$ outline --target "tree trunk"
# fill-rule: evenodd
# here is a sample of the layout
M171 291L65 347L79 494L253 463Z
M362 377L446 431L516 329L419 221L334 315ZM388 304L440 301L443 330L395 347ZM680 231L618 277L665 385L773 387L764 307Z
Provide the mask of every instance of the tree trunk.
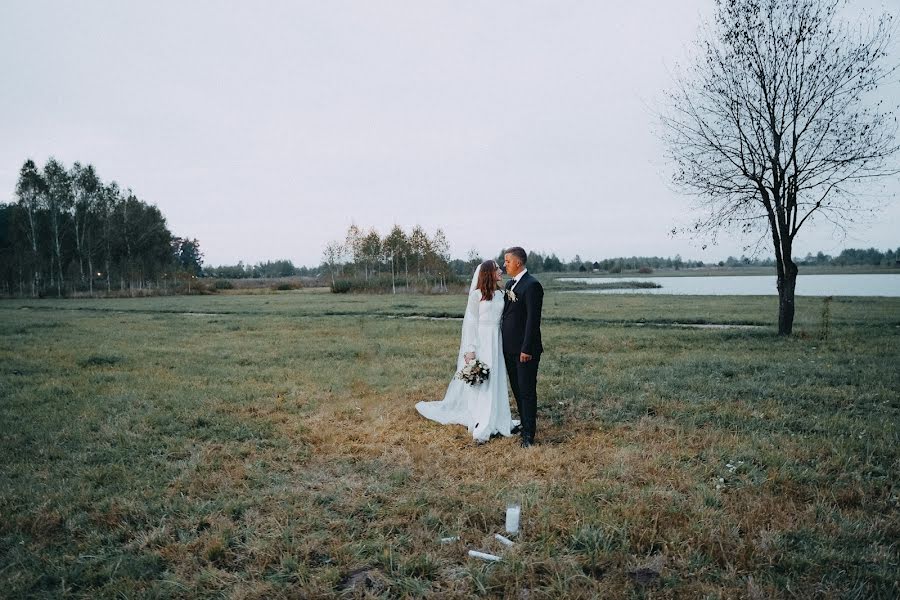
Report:
M89 268L88 277L90 297L93 297L93 284L94 272L92 258L89 252L88 255L88 270Z
M395 276L394 261L394 257L392 254L391 259L391 269L392 289L392 293L396 295Z
M85 227L85 223L86 215L82 220L81 227L79 228L78 212L76 207L74 218L74 223L76 247L76 251L78 258L80 279L82 286L85 282L84 258L83 254Z
M795 291L798 268L796 264L789 258L783 259L779 257L777 261L778 265L777 285L779 300L778 334L782 336L791 336L795 311Z
M792 259L792 238L786 214L782 206L780 190L776 188L770 197L766 190L761 187L763 202L767 210L769 223L775 254L777 273L777 286L779 301L778 334L782 336L791 336L795 311L795 291L798 268Z
M58 227L58 225L54 228L55 232L55 249L57 261L58 273L59 278L57 284L58 297L62 297L61 291L61 287L63 279L63 275L61 261L61 251Z
M111 255L107 244L107 250L105 262L106 273L107 293L111 293L111 284L110 263L109 256Z
M39 254L37 244L35 216L31 208L29 208L28 211L30 231L31 231L31 240L33 261L32 270L32 297L37 297L40 286L39 264Z
M55 206L51 208L50 220L51 218L51 226L53 237L53 245L52 247L55 254L57 269L58 279L56 283L58 297L62 297L61 288L63 277L61 258L60 229L59 219L60 215L57 213L58 207Z

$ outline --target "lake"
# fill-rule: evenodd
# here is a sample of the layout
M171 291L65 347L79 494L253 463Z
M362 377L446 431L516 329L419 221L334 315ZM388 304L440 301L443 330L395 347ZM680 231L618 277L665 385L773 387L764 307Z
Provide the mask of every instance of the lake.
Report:
M653 294L695 295L777 295L776 276L718 276L640 277L633 280L654 282L662 286L661 288L629 289L578 290L571 293L617 294L626 293ZM795 294L799 296L871 296L900 297L900 274L860 274L802 275L798 276ZM627 281L627 278L558 278L562 282L582 282L593 284Z

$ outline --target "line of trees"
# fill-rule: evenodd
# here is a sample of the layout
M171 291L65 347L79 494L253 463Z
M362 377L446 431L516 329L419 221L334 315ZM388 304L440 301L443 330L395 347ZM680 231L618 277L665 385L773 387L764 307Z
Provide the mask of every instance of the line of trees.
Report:
M449 283L457 280L450 266L449 244L443 231L439 228L431 236L419 225L414 226L408 233L397 224L383 237L373 228L365 230L351 223L343 240L329 242L323 250L323 266L331 280L332 288L337 291L345 291L353 287L364 289L375 289L389 283L392 293L396 293L398 287L447 291Z
M808 254L798 262L803 265L857 266L900 266L900 246L895 250L888 249L884 253L874 248L862 249L845 249L838 256L833 257L820 251L816 255Z
M436 262L427 245L416 253L409 240L429 240L419 226L413 229L413 235L407 235L396 225L389 236L381 238L374 229L364 232L355 226L350 226L346 242L330 242L323 255L323 263L319 270L330 277L332 286L339 280L357 280L370 281L368 288L375 289L386 282L378 277L391 272L390 286L396 291L397 281L403 287L421 280L422 275L431 277L444 271L449 272L451 280L464 281L484 259L475 251L471 249L465 259L449 259L445 252ZM544 254L538 251L529 251L527 263L528 270L534 273L593 272L620 273L630 271L677 270L710 267L775 267L777 262L771 257L728 256L725 260L709 263L700 260L684 259L679 255L672 257L648 256L613 257L596 260L583 259L579 254L567 261L559 258L555 253ZM833 257L822 252L808 254L797 264L827 266L897 266L900 259L900 250L854 249L850 248ZM314 275L316 270L304 267L295 269L294 274ZM505 250L501 249L495 258L499 264L503 264ZM435 237L442 245L447 242L439 229ZM397 247L392 271L390 250ZM414 275L409 277L409 264L414 266ZM439 262L441 270L428 270ZM356 247L355 255L348 251Z
M710 267L776 267L776 261L771 257L758 258L730 256L715 263L705 263L699 260L682 259L679 254L673 257L639 256L606 258L598 260L584 260L578 254L570 261L563 261L554 254L545 256L538 252L528 252L527 270L535 273L546 272L586 272L599 271L613 273L632 271L667 269L675 270ZM797 260L798 264L808 266L897 266L900 261L900 248L881 251L875 248L861 249L845 249L837 256L831 256L820 251L816 254L808 253L805 258ZM470 252L469 260L454 259L451 263L453 270L460 275L470 274L472 270L481 260L477 254ZM502 265L504 255L502 249L496 259Z
M431 238L419 227L414 228L411 235L396 227L387 237L380 237L374 229L367 232L351 225L346 241L330 243L323 254L323 263L317 267L297 266L290 260L265 261L251 266L239 261L236 265L204 266L201 276L222 279L254 279L298 276L327 278L332 285L349 289L376 291L408 287L446 289L448 283L466 281L483 258L473 249L468 252L466 259L448 259L447 253L437 257L433 254L434 242L447 243L440 230ZM632 271L646 272L714 267L738 268L745 267L776 267L773 257L730 256L717 262L707 263L701 260L683 259L679 254L672 257L646 256L614 257L588 261L577 254L570 260L562 260L554 253L531 251L528 255L527 267L532 273L597 272L618 273ZM798 264L809 266L897 266L900 259L900 248L882 252L874 248L858 249L849 248L834 256L819 252L798 260ZM410 239L429 242L417 252L413 251ZM495 259L502 265L504 256L502 248ZM391 247L397 248L392 271ZM449 273L446 279L441 280L441 272ZM358 252L350 254L354 246Z
M580 255L576 255L571 261L564 261L557 257L555 252L545 256L538 252L532 251L528 253L527 266L528 270L535 273L544 272L579 272L604 271L616 273L622 271L646 269L659 269L663 268L674 269L704 267L703 261L683 260L678 254L674 257L624 257L606 258L594 261L582 259ZM498 257L498 261L502 264L503 256L502 250Z
M70 169L51 157L40 170L32 159L26 160L20 170L15 192L16 201L0 205L0 293L36 297L54 293L59 297L77 292L94 293L99 290L133 293L155 288L191 287L190 280L199 275L202 267L202 254L198 240L173 236L160 210L136 197L131 189L121 187L114 181L106 184L99 177L93 165L76 162Z
M204 277L208 277L228 279L250 279L273 278L296 276L318 276L318 269L307 267L296 267L291 260L283 259L279 260L261 262L251 265L246 265L240 260L236 265L204 266L202 273Z

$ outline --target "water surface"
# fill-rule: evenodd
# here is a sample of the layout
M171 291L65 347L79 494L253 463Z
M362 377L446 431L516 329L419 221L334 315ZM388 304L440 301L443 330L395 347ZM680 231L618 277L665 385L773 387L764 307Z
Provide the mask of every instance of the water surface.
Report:
M697 295L777 295L776 275L754 276L713 276L641 277L634 280L655 282L662 288L580 290L571 293L618 294L626 293L649 294ZM799 296L873 296L900 297L900 274L858 274L802 275L798 276L795 294ZM584 282L588 285L615 282L622 282L626 278L558 278L562 282Z

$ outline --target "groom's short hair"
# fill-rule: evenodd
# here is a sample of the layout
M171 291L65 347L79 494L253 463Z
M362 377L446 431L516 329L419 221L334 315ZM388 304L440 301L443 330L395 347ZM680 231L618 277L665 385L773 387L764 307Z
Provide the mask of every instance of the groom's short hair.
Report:
M524 266L527 262L527 253L523 248L519 247L511 247L506 250L505 254L510 254L514 256L520 260Z

